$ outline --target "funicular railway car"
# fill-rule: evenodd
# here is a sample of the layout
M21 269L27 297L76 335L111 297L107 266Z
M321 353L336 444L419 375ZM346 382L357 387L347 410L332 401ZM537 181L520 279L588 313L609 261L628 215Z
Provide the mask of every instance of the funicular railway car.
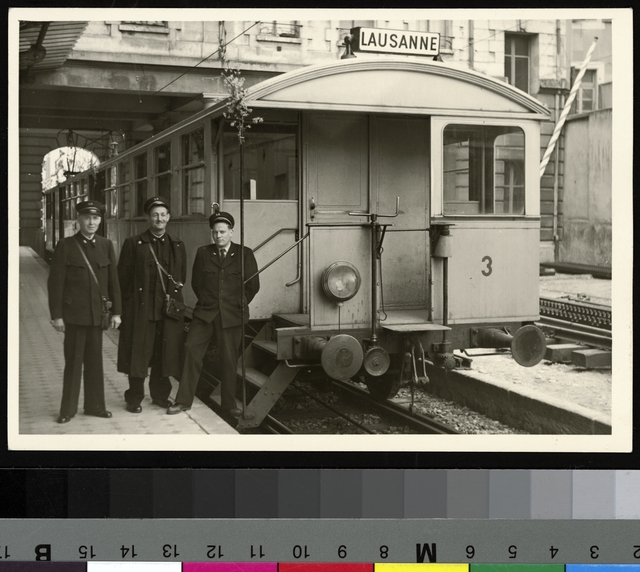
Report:
M191 266L197 247L210 241L208 219L214 202L240 220L240 196L243 192L245 244L253 248L261 271L261 288L250 308L257 333L246 350L246 378L251 390L240 427L258 426L302 367L319 366L333 379L362 378L376 398L387 399L397 391L407 355L417 356L440 368L455 368L454 349L510 346L515 359L524 366L538 364L544 353L544 336L533 324L539 317L538 277L540 121L549 118L546 108L535 99L505 83L482 74L423 59L391 57L351 59L283 74L248 89L247 103L263 121L247 131L244 146L244 187L240 189L240 147L236 130L224 117L224 100L102 164L96 172L77 176L46 197L46 223L67 234L73 201L87 194L107 204L104 233L115 242L116 252L126 237L143 230L142 204L151 195L170 197L172 213L171 231L185 241ZM196 302L187 280L186 302ZM47 226L47 248L54 246Z

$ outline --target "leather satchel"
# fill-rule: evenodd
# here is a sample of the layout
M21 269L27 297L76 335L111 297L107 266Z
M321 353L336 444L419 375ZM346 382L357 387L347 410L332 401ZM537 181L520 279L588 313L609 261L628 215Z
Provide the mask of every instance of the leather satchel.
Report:
M187 305L182 302L172 298L168 294L164 306L164 314L168 317L176 320L180 320L184 318Z
M184 303L171 297L171 296L167 291L163 278L163 272L167 277L167 279L172 281L176 289L179 290L183 287L182 283L175 280L164 268L160 263L151 245L149 243L149 247L155 261L162 287L166 297L164 308L164 315L172 319L179 320L184 319L186 308L187 310L187 305Z

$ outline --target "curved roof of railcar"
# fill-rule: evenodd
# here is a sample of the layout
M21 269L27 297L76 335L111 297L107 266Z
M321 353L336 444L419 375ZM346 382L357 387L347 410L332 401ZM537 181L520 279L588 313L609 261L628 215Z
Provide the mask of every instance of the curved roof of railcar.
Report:
M305 109L326 109L419 114L457 115L479 115L526 118L548 119L549 113L547 107L528 94L504 82L478 72L458 68L439 62L393 57L382 57L374 59L351 59L323 65L306 67L268 79L247 90L247 103L259 107L279 107Z

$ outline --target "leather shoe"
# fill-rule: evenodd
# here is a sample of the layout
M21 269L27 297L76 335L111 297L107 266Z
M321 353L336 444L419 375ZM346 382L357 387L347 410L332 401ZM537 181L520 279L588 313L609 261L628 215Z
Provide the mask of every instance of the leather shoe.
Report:
M238 408L233 408L228 411L228 414L232 416L237 418L241 417L242 413L242 410Z
M184 411L187 411L191 409L191 407L180 403L176 403L167 408L167 414L172 415L180 413Z
M152 399L152 403L162 408L166 409L172 406L174 404L168 399Z
M61 415L57 418L57 422L61 424L67 423L71 421L72 416L67 416Z
M126 406L126 410L131 413L135 413L136 414L141 413L142 409L143 408L139 405L131 404L127 404Z
M101 410L103 411L99 411L89 412L85 411L85 414L88 415L103 418L110 418L112 417L112 413L106 410Z

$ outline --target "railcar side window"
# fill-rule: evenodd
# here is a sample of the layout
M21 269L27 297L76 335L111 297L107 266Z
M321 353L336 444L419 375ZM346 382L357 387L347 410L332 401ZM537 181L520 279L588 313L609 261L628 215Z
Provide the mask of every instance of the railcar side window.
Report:
M525 200L525 144L523 131L518 127L475 125L458 125L454 124L445 126L443 137L443 177L444 215L523 215Z
M120 215L121 218L129 219L131 216L130 184L130 165L128 159L118 164L118 185L120 189L120 193L122 202L121 206ZM113 216L117 216L116 212Z
M134 158L134 169L135 191L136 201L135 216L144 216L144 204L147 198L148 179L147 178L147 154L144 153Z
M298 181L297 168L298 156L297 125L286 123L265 123L253 125L245 132L244 155L244 198L254 200L298 200ZM220 166L223 170L224 186L224 195L226 199L240 199L240 146L235 128L225 123L223 138L224 157Z
M166 198L170 200L171 196L171 142L167 142L155 148L155 160L156 190L154 195L158 195Z
M106 175L105 202L105 218L116 218L118 210L117 205L118 201L117 200L118 193L117 186L117 167L114 165L107 168Z
M204 129L202 128L191 133L181 136L182 164L182 177L183 211L183 215L201 215L205 214L204 195L205 163L204 162Z

